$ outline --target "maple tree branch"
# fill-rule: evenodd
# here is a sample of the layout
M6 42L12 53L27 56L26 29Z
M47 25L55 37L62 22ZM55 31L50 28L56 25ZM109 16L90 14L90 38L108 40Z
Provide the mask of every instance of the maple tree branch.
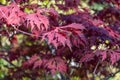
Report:
M34 36L36 35L26 32L21 30L17 28L13 25L11 26L17 31L30 36Z
M93 72L93 74L96 74L96 71L100 63L100 59L97 63Z
M12 26L15 30L24 34L30 36L35 36L37 35L34 35L34 34L23 31L17 28L13 25ZM40 37L41 38L43 36L37 36Z
M23 31L15 27L15 25L11 25L15 30L24 34L31 36L36 36L36 35ZM0 11L7 20L8 18L7 17L1 9L0 10ZM37 36L40 37L42 36Z

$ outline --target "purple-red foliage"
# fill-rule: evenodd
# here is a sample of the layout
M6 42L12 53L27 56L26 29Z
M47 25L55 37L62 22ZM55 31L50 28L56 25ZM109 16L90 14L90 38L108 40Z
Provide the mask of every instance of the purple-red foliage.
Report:
M16 3L12 3L6 6L0 5L0 24L1 24L0 28L2 29L2 24L6 24L7 26L8 31L4 30L0 31L0 35L4 35L8 37L10 37L10 41L12 45L11 49L7 51L8 53L7 57L8 56L7 60L12 61L18 59L21 57L25 58L24 59L21 68L18 68L18 71L22 69L25 70L25 69L30 70L35 70L35 71L37 75L41 75L36 70L36 69L41 70L39 69L45 70L46 73L50 73L53 75L57 72L69 74L70 71L66 71L70 69L70 62L73 58L75 62L76 62L80 64L85 63L96 60L100 61L107 61L113 64L120 60L120 9L117 3L117 6L113 7L109 7L102 10L92 15L90 13L83 11L79 11L78 6L81 0L64 0L65 2L64 7L60 4L56 4L56 6L64 8L72 8L76 10L76 12L68 15L60 14L53 8L48 9L46 8L38 8L38 5L33 11L33 13L27 13L24 11L25 5L23 8L22 5L21 5L16 4L19 3L25 2L28 0L15 0ZM19 34L20 33L28 35L26 41L33 43L32 46L27 46L23 40L23 44L22 44L18 46L17 40L15 36L13 36L17 34L15 34L11 37L9 32L10 30L10 32L15 31ZM114 4L119 2L117 2L113 0L105 0ZM21 72L21 76L28 75L31 73L26 73ZM97 2L96 0L91 0L91 2L89 3ZM106 45L102 48L101 49L101 44L102 44ZM18 74L16 69L16 74L13 74L13 76ZM38 44L34 44L34 42L38 42ZM92 47L96 47L93 50ZM99 0L100 2L104 0ZM32 71L31 74L33 74Z

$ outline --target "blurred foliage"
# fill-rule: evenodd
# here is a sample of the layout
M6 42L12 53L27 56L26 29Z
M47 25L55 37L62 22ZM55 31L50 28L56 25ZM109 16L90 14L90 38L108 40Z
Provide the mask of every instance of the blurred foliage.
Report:
M91 7L90 5L91 9L99 11L104 9L106 6L107 5L103 4L94 3Z
M5 66L10 66L8 65L10 64L3 59L0 59L0 80L4 78L8 73L8 68Z
M120 73L117 73L115 76L110 78L109 80L120 80Z
M29 0L29 4L38 4L42 7L45 7L50 8L51 5L53 5L58 12L59 13L67 14L71 14L75 12L74 9L69 9L69 10L65 12L59 9L58 8L58 7L54 5L55 3L55 1L53 0L49 1L51 0L45 0L42 2L41 2L37 0ZM107 4L105 5L106 4L94 3L94 4L90 6L88 5L88 1L86 0L82 0L82 3L80 7L79 5L80 10L82 8L90 8L91 11L89 11L93 14L95 11L99 11L103 9L107 6ZM6 61L4 59L0 59L0 80L1 80L6 76L8 75L6 74L10 74L8 72L8 68L6 67L10 67L10 64ZM11 46L9 39L7 37L3 36L2 38L1 36L1 40L0 42L2 43L0 49L1 50L6 49L4 50L9 50ZM19 34L17 35L18 45L22 44L22 43L26 38L27 37L21 34ZM22 58L18 59L20 60L13 60L12 63L13 64L19 67L21 66ZM110 78L109 80L120 80L120 73L117 73L115 76ZM74 76L69 79L71 80L84 80L82 79L78 76ZM38 44L36 43L37 42L33 43L29 41L28 41L24 43L28 46L32 46L34 44ZM30 10L32 9L26 8L23 10L27 13L31 13L34 11ZM7 3L6 0L0 0L1 5L2 4L6 4ZM31 80L31 79L27 77L23 77L22 80ZM106 69L107 70L108 68L108 71L112 72L114 72L114 68L115 69L117 68L113 67L112 68L113 71L110 71L108 66ZM104 77L102 76L103 75L100 76L96 76L95 79L96 80L100 80L100 79L101 76ZM93 73L89 73L88 77L89 75L89 77L93 77L92 74ZM109 42L107 39L106 41L107 45ZM95 49L95 46L91 47L94 49ZM36 79L38 80L42 79L40 78ZM103 45L102 48L104 48ZM53 79L56 80L58 79ZM44 43L43 45L45 45Z
M6 0L0 0L1 5L2 4L6 4Z

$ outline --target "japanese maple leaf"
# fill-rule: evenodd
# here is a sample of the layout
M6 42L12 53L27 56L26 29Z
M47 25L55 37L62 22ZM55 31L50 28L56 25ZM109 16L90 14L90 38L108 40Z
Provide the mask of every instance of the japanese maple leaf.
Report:
M63 29L71 29L82 30L86 28L81 24L74 23L64 26L60 27Z
M102 61L106 59L107 58L109 58L112 64L113 64L119 60L120 60L120 50L118 49L116 50L100 50L96 51L96 55L98 56L102 56Z
M32 56L28 61L29 64L32 64L39 59L38 54L37 56L36 54Z
M61 27L64 31L64 28L67 32L67 34L71 34L71 39L72 43L76 46L79 46L80 44L84 46L88 43L87 42L83 32L84 29L85 31L85 27L84 26L80 24L72 23L72 24L65 26Z
M102 61L106 59L107 57L107 50L98 50L97 52L96 50L96 55L99 56L99 54L102 58Z
M51 73L54 74L58 71L62 73L68 72L67 71L67 67L66 63L63 59L59 57L54 57L56 58L52 58L48 60L44 66L45 67L49 70L50 70Z
M88 53L86 54L80 59L80 63L83 62L87 62L95 58L93 57L96 56L92 53Z
M118 33L118 32L111 29L110 27L106 26L105 25L105 30L108 31L109 35L110 36L114 38L120 39L120 33Z
M36 61L35 62L33 68L34 69L38 67L41 67L44 62L42 61L44 60L38 60Z
M71 47L72 47L71 38L70 40L71 35L78 35L74 37L79 37L79 40L81 38L80 42L81 41L83 44L82 40L83 38L81 37L84 37L81 31L85 29L84 26L83 26L80 24L72 23L72 24L64 26L58 27L57 27L53 30L50 31L42 35L44 36L41 38L46 39L47 37L48 44L51 44L55 46L55 48L56 48L62 44L63 46L67 45L71 51L72 50ZM84 38L83 42L85 40Z
M110 52L110 59L112 63L113 64L119 60L120 60L120 50L117 50Z
M46 33L43 35L43 39L47 39L46 38L48 39L48 44L50 44L54 45L55 49L56 48L60 45L62 44L63 46L67 45L71 50L71 44L69 39L65 37L67 36L65 35L61 35L63 34L59 33L59 31L57 31L61 29L57 28L56 29Z
M5 19L5 21L6 21L8 25L16 25L20 26L22 23L23 21L24 23L24 19L22 18L24 18L26 14L20 10L20 9L17 4L11 4L8 6L1 6L0 9L0 14L1 14L3 19Z
M34 28L37 28L39 32L40 31L47 30L49 25L49 21L47 17L43 15L41 15L41 14L37 12L37 13L28 14L26 17L27 24L28 25L26 26L31 28L31 32Z

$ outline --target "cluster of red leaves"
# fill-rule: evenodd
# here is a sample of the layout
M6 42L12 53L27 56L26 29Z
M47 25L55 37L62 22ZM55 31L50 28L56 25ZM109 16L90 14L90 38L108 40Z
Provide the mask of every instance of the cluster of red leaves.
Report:
M67 71L67 66L65 61L60 57L55 57L47 58L49 57L44 58L40 58L38 55L34 55L26 62L25 62L23 66L25 66L25 65L29 67L32 65L33 65L33 69L39 68L44 69L48 72L52 72L50 73L54 75L56 72L57 71L58 71L62 73L66 73Z
M24 17L24 15L27 15L23 12L22 12L18 6L14 4L10 4L12 5L4 6L0 6L0 15L1 15L0 19L3 19L4 21L5 22L9 25L20 25L21 24L23 20L22 20Z
M71 50L71 48L74 44L76 46L80 46L78 45L83 44L84 45L86 41L85 38L85 37L82 32L85 28L85 27L79 24L74 23L66 26L57 27L51 31L48 32L43 35L43 39L47 38L48 42L48 44L53 44L55 47L56 48L61 44L65 47L66 44ZM74 39L72 38L75 37ZM73 43L73 45L71 44ZM72 43L71 42L72 40Z
M99 51L96 51L96 55L101 55L102 57L102 61L106 59L108 58L106 57L110 57L110 60L112 63L113 64L118 61L120 60L120 50L119 49L117 50L112 51L114 50L105 50L101 51L103 50Z
M112 64L120 60L120 29L120 25L119 27L120 22L118 17L116 16L120 16L120 13L118 7L115 7L107 8L99 12L94 15L92 15L87 12L76 10L76 12L72 14L66 15L60 14L55 10L52 8L48 9L44 8L44 9L39 8L33 9L33 13L29 13L29 14L24 11L24 7L20 7L22 6L15 4L17 3L12 3L12 4L5 6L0 5L0 21L1 25L2 23L6 24L8 28L12 28L18 32L22 32L22 33L31 35L37 37L38 40L45 41L44 46L38 45L42 48L36 49L32 46L34 50L35 49L33 53L29 51L27 54L20 54L25 52L19 52L19 54L11 54L9 51L9 57L10 61L14 60L21 56L21 55L26 57L26 55L30 57L31 58L26 61L27 58L25 58L25 62L23 64L23 68L27 67L29 70L32 66L33 69L40 68L38 69L43 69L52 74L55 74L57 70L58 71L62 73L64 72L67 73L67 71L69 64L72 59L79 63L88 62L92 60L95 60L96 56L98 59L100 55L100 57L101 61L109 59ZM80 2L80 0L65 0L65 4L64 6L68 8L70 7L74 7L75 9L79 9L77 8ZM104 44L106 45L105 50L99 49L100 44ZM92 50L91 49L92 45L96 47L96 49ZM27 1L25 0L18 0L18 3L22 1ZM106 44L105 42L106 40L110 41ZM59 7L61 7L61 5L55 4ZM39 50L41 49L41 52L35 50ZM54 54L52 54L53 49L54 50ZM12 40L17 40L16 38ZM31 50L32 48L31 48L27 50ZM91 0L94 1L96 0ZM113 21L112 23L110 22ZM47 45L47 50L46 48ZM13 53L15 52L14 50Z

